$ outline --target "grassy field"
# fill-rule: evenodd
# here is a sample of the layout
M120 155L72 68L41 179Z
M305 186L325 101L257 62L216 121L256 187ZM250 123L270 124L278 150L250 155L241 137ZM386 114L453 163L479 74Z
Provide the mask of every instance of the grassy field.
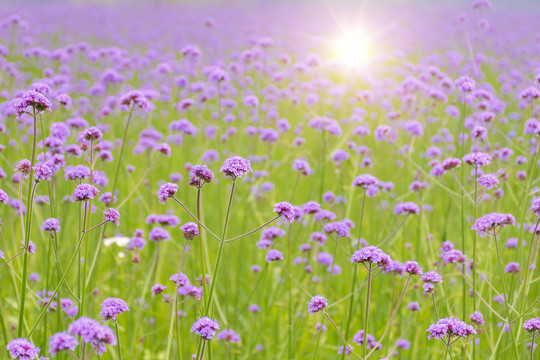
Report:
M4 9L0 47L1 76L0 229L0 338L2 359L185 359L534 359L532 342L539 333L538 240L540 212L538 167L540 54L537 23L533 13L491 10L488 2L477 1L473 7L416 9L402 5L363 11L366 28L337 26L325 22L327 9L313 5L205 6L149 5L127 9L98 5L27 5Z

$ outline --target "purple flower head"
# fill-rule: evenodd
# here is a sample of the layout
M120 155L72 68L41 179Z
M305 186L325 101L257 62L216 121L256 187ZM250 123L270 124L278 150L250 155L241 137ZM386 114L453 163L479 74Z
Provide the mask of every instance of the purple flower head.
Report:
M308 304L308 313L313 314L320 311L328 306L328 300L320 295L315 295L317 296L313 296Z
M178 190L178 185L173 183L165 183L159 187L158 194L158 198L160 202L164 204L165 203L167 199L174 196Z
M114 225L119 226L120 220L120 214L117 210L113 208L110 208L103 211L104 219L107 222L112 222Z
M507 225L515 225L515 218L511 214L497 213L492 213L482 216L481 218L477 219L471 229L476 231L479 236L484 237L486 233L491 234L495 234L495 230L499 227L501 228Z
M154 284L151 289L152 296L155 296L161 294L167 287L158 283Z
M380 249L374 246L368 246L356 251L350 259L351 263L364 263L369 262L367 263L378 265L376 266L384 267L388 266L391 262L390 256L385 253Z
M491 162L491 157L489 154L480 152L475 152L477 153L471 153L467 154L463 157L463 161L469 165L476 167L486 166L490 164Z
M116 298L106 298L101 304L101 309L99 315L103 317L103 320L113 319L115 322L118 315L124 312L129 311L129 307L127 305L122 299Z
M462 253L463 252L457 249L452 249L448 251L441 254L441 255L443 262L447 264L464 263L468 260L466 255Z
M123 105L126 110L130 108L131 106L135 107L139 107L143 112L148 112L150 105L147 99L143 93L138 90L132 90L123 95L120 99L120 105Z
M16 115L19 117L28 111L28 107L32 107L37 113L44 111L51 110L52 106L49 100L42 93L32 90L28 90L28 91L21 96L21 97L16 99L14 105Z
M189 285L190 283L189 278L183 273L175 273L177 274L173 274L169 279L170 280L177 286L179 287L183 287Z
M412 311L420 311L420 307L418 303L416 302L411 302L411 303L407 305L407 309L411 310Z
M459 168L461 164L461 160L456 158L447 158L441 162L441 165L444 171L447 171L455 168Z
M217 334L217 340L222 340L233 343L238 343L242 342L240 337L234 330L230 329L224 329L224 330Z
M488 190L489 190L495 187L499 184L499 182L498 178L494 175L490 174L486 174L478 178L478 183L482 186L483 186Z
M475 88L476 83L475 82L472 78L466 76L462 76L455 80L455 85L463 94L472 92Z
M418 205L412 202L404 202L406 203L401 203L396 205L394 208L394 214L402 215L403 214L407 214L407 215L411 214L418 215L420 211L420 209Z
M78 138L80 142L85 143L85 141L89 141L92 142L101 139L103 135L101 131L97 128L92 126L85 129L80 133Z
M93 199L99 194L99 190L95 187L94 186L87 183L82 183L77 186L72 196L72 199L76 201L86 201L92 199Z
M323 220L333 220L337 217L336 214L328 210L321 210L316 213L315 214L315 218L320 221Z
M42 224L41 229L43 231L55 232L59 232L60 231L60 227L58 219L54 218L50 218L45 220L44 220Z
M30 173L31 169L32 166L30 161L26 159L24 159L19 161L15 168L15 171L21 174L24 179L28 178Z
M28 247L27 249L28 253L34 254L36 251L36 245L30 240L29 239ZM21 243L21 249L25 249L25 245L23 240Z
M420 280L425 283L442 283L443 281L443 279L441 275L434 271L430 271L425 273L421 276Z
M278 250L272 249L268 251L265 258L267 262L271 263L270 262L283 260L283 253Z
M258 107L259 105L259 99L254 95L247 95L244 99L244 104L248 107Z
M435 288L433 284L431 283L424 283L423 285L424 295L427 295L433 293Z
M31 360L38 358L40 349L33 345L29 340L22 338L18 338L9 342L6 347L10 355L13 359L20 360Z
M74 351L78 344L79 344L78 340L71 335L66 332L60 332L51 336L49 343L49 352L54 355L61 351L68 349Z
M307 176L312 174L312 172L308 162L304 159L300 158L295 160L293 164L293 168L295 171L299 171L302 175Z
M330 253L324 252L319 252L317 255L317 261L322 264L327 266L332 265L333 261L333 257Z
M163 154L168 157L172 156L171 155L171 148L169 144L165 143L161 143L156 145L155 145L154 149L159 152Z
M213 180L214 175L210 169L205 165L193 165L190 171L190 180L189 184L198 188L201 188L205 183L209 183Z
M520 264L516 262L512 262L508 263L504 270L505 273L512 273L516 274L521 270L520 268Z
M403 265L403 267L404 271L412 275L421 275L422 273L422 269L418 264L417 262L413 261L406 261Z
M217 320L213 320L208 317L202 317L195 321L190 331L190 332L194 333L198 335L202 338L208 340L212 340L214 335L216 334L216 330L220 330L220 326Z
M374 349L376 346L376 350L382 349L382 345L377 343L374 336L370 334L366 334L366 347L369 349ZM360 330L355 334L352 341L361 346L364 344L364 329Z
M352 185L358 187L362 187L366 189L372 186L375 186L379 184L379 180L375 177L371 175L367 174L362 174L364 175L360 175L353 180Z
M183 233L184 238L187 240L192 240L195 236L199 236L198 226L196 223L192 222L188 222L181 226L180 225L180 229Z
M81 317L72 323L68 326L68 331L70 334L80 336L82 341L86 343L90 342L95 337L96 329L100 326L99 322L93 319L85 317Z
M156 241L156 242L169 240L171 236L170 235L168 231L161 227L155 227L150 230L148 237L149 236L150 241Z
M323 225L323 229L325 233L329 234L334 233L339 237L350 237L350 226L344 221L335 221L337 222L328 223Z
M52 180L53 172L49 166L45 164L39 164L33 167L35 174L35 180L36 182L43 181L48 181Z
M1 189L0 190L0 202L5 204L9 202L9 197L5 191Z
M396 347L401 348L405 350L411 349L410 348L410 342L408 340L404 339L400 339L396 341Z
M534 332L540 332L540 319L538 318L532 318L525 321L523 327L526 331L531 333Z
M530 210L535 213L536 216L540 216L540 198L537 198L533 200L531 205Z
M404 268L402 263L396 260L392 260L389 265L385 267L384 272L384 273L388 274L393 272L394 273L401 275L404 273Z
M250 161L239 156L234 156L225 160L220 170L222 172L227 176L229 176L235 179L243 176L252 171L251 165Z
M293 206L290 203L286 202L279 202L274 205L274 207L273 211L283 218L285 220L291 223L293 222L295 218L295 214Z
M338 354L343 354L344 351L345 353L345 355L349 355L351 352L353 348L351 345L347 345L346 347L343 345L338 348Z
M321 205L318 203L314 201L307 201L302 207L302 211L306 214L312 214L316 213L321 210Z
M433 324L427 329L428 334L428 339L434 338L437 339L443 339L452 336L463 337L467 338L468 336L476 334L476 331L473 326L469 325L462 321L456 318L450 317L446 318L438 319L437 323Z
M476 311L470 315L469 318L472 323L477 325L480 326L484 325L485 323L482 313Z
M59 102L60 104L64 105L66 109L70 109L71 107L72 101L71 97L68 94L62 93L56 96L55 100Z

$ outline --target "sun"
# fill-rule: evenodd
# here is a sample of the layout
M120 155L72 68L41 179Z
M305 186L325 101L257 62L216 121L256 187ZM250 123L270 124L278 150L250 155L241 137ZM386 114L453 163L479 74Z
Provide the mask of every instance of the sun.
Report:
M367 63L372 56L374 50L371 38L365 32L356 29L350 30L342 31L335 39L332 43L333 47L333 52L336 59L338 61L344 65L355 68L361 67Z

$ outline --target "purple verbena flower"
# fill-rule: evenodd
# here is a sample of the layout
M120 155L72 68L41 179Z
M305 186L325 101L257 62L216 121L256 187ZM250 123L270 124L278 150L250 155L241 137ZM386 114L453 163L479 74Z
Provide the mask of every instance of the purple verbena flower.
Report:
M112 222L114 225L119 226L120 220L120 214L117 210L113 208L110 208L103 211L104 219L107 222Z
M380 249L374 246L368 246L356 251L350 259L351 263L367 263L374 264L378 266L384 267L388 266L391 262L390 256L385 253Z
M295 217L294 209L292 205L290 203L286 202L279 202L274 205L274 207L273 211L279 215L285 220L291 223L294 221Z
M471 229L476 231L478 235L482 236L482 237L486 235L486 233L493 235L496 228L500 227L504 227L507 225L515 225L515 218L511 214L497 213L491 213L483 216L477 219Z
M32 360L38 358L40 349L32 344L29 340L22 338L18 338L9 342L6 347L10 355L13 359L20 360Z
M72 196L73 200L78 201L86 201L92 199L93 199L99 194L99 190L95 187L94 186L87 183L82 183L77 186Z
M74 351L78 344L79 344L78 340L71 335L66 332L60 332L51 336L49 343L49 351L53 356L61 351L68 349Z
M271 263L270 262L283 260L283 254L281 251L273 249L272 249L268 251L265 258L267 262Z
M202 317L195 321L190 331L190 332L194 333L198 335L202 338L208 340L212 340L214 335L216 334L216 330L220 330L220 326L217 320L213 320L208 317Z
M240 337L234 330L230 329L225 329L219 333L218 334L216 338L218 339L216 340L222 340L233 343L238 343L242 342Z
M178 190L178 185L173 183L165 183L159 187L158 194L158 198L160 202L164 204L165 203L167 199L174 196Z
M44 220L41 226L41 230L44 231L54 232L58 232L60 231L60 227L58 219L54 218L50 218L45 220Z
M313 314L320 311L328 306L328 300L320 295L315 295L317 296L313 296L308 304L308 313Z
M234 156L225 160L220 170L222 172L227 176L229 176L234 179L239 178L243 176L252 171L251 165L250 161L239 156Z
M107 320L112 319L116 321L118 315L130 310L126 303L122 299L116 298L106 298L101 304L101 309L99 315L103 317L103 320Z
M180 225L180 229L183 233L184 238L187 240L192 240L195 236L199 236L198 226L196 223L192 222L188 222L181 226Z
M413 261L406 261L403 265L403 270L411 275L421 275L422 273L422 269L418 264L417 262Z

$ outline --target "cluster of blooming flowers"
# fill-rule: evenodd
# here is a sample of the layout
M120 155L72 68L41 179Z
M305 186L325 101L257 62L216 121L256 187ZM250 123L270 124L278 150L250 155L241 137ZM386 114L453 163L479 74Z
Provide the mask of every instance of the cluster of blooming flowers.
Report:
M497 213L491 213L483 216L477 219L471 229L476 231L478 235L482 236L489 235L496 235L496 234L500 228L510 225L512 226L515 225L515 218L511 214Z
M203 289L202 287L198 287L192 284L186 274L180 272L172 275L169 279L174 283L177 289L177 294L180 296L188 296L200 300L202 295ZM153 295L157 295L163 292L166 289L160 284L155 284L151 291ZM208 276L207 278L207 284L208 282Z
M439 319L435 324L430 325L427 330L428 334L428 339L434 338L443 340L446 344L450 344L450 338L453 337L463 338L467 339L471 336L477 333L473 326L469 325L462 321L456 318L452 317Z

